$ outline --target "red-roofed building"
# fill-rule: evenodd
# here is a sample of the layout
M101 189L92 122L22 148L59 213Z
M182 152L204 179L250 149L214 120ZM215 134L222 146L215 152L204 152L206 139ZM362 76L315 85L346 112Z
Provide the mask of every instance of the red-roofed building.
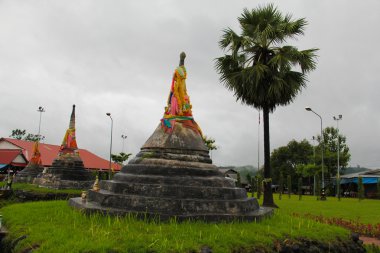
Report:
M4 170L9 166L20 168L22 168L26 166L28 162L27 161L21 150L17 149L1 149L0 152L0 170Z
M10 161L7 165L11 164L13 162L15 167L18 163L19 166L25 167L31 158L33 154L33 148L34 142L22 140L7 138L0 138L0 164L4 164L3 161L9 161L11 154L16 155L12 158L24 158L24 162L17 162L22 160ZM102 158L84 149L79 149L79 154L83 162L86 169L108 171L109 169L109 161ZM42 165L45 167L51 166L53 161L57 156L60 146L56 145L47 144L39 143L39 150L41 154ZM112 166L115 171L120 171L121 166L115 163L112 163Z

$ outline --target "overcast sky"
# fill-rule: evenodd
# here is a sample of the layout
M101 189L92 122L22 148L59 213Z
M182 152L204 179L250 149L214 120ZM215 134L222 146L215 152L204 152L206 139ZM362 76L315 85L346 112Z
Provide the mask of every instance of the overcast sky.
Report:
M79 146L107 159L109 152L111 120L105 113L110 112L114 120L113 139L113 154L122 150L122 134L127 135L125 150L135 155L157 126L162 116L169 92L173 70L178 65L180 52L185 51L187 55L185 64L188 71L187 87L193 106L193 115L205 134L215 139L219 149L212 154L215 165L257 165L258 129L258 110L235 101L234 94L224 88L214 67L214 59L224 53L217 47L223 29L229 27L239 32L237 19L245 8L251 9L270 1L214 0L173 1L169 0L157 1L92 0L82 1L33 1L1 0L0 5L0 105L1 110L0 136L8 137L15 128L25 129L30 133L37 133L39 121L38 107L43 106L47 112L42 113L41 134L45 136L45 143L60 144L69 123L72 104L76 104L77 140ZM374 168L380 168L379 72L380 2L376 0L358 1L305 0L287 1L272 1L284 13L292 13L295 18L305 17L309 23L304 36L290 43L301 49L320 48L317 68L309 77L308 85L290 106L278 108L270 117L271 150L285 145L291 140L309 139L320 132L320 119L303 108L309 106L323 117L323 127L336 126L333 115L343 114L343 120L339 122L341 133L345 135L352 154L350 165ZM260 140L260 163L262 164L263 144L261 135Z

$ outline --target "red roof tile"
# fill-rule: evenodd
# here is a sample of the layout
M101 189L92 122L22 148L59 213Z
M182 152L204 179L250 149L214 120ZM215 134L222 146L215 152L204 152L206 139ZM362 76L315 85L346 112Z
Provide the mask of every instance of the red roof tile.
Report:
M78 149L80 157L83 161L85 168L93 169L97 169L108 170L109 168L109 161L102 158L84 149ZM43 166L51 166L53 161L57 156L60 146L56 145L39 143L39 149L41 154L41 158ZM9 138L0 138L0 141L4 140L10 143L19 147L28 161L30 160L33 154L33 148L34 142L22 140L13 139ZM121 166L113 162L112 166L116 171L120 170Z

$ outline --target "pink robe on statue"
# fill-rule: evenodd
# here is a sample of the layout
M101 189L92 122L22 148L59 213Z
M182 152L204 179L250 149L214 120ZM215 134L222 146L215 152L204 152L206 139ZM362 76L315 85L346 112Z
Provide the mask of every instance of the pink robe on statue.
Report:
M174 95L171 97L171 101L170 114L173 115L178 115L179 111L177 99Z

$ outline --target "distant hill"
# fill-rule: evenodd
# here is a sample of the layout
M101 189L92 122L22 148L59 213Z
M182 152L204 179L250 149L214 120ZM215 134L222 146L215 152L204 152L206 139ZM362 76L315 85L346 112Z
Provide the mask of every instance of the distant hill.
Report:
M368 168L360 167L348 167L346 168L345 168L342 174L345 175L355 173L364 172L362 171L366 171L370 170Z
M256 174L257 168L251 165L246 165L244 166L235 166L235 170L241 171L245 170L253 172L255 172Z
M246 181L246 178L249 173L251 176L255 176L257 172L257 168L251 165L246 165L244 166L222 166L218 168L231 169L232 169L238 172L239 173L242 180L242 181Z

